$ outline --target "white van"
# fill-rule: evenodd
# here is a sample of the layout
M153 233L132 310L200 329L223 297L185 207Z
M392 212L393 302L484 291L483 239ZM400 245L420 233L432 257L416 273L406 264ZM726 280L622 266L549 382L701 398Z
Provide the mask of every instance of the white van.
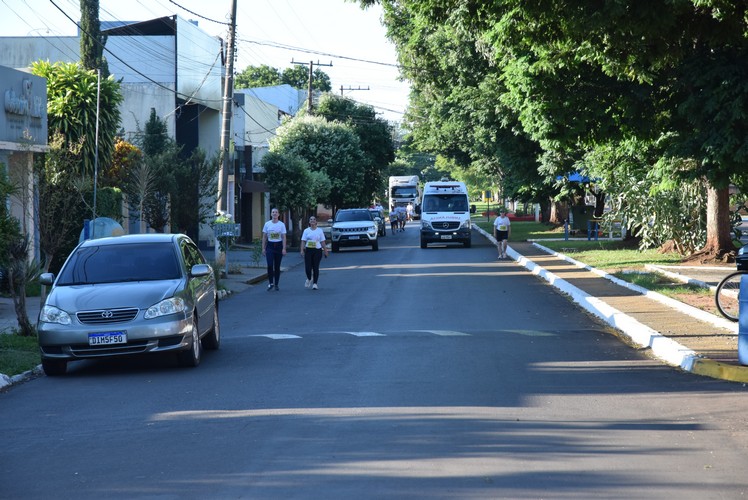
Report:
M463 182L453 181L427 182L423 189L423 196L421 204L421 227L420 238L421 248L427 248L428 243L461 243L467 248L471 248L471 218L467 188Z

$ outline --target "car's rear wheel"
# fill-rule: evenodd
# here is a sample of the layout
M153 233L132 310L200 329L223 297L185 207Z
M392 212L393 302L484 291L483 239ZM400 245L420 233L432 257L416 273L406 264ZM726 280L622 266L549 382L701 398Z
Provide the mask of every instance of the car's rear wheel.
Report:
M200 364L202 353L201 344L196 319L193 319L192 329L190 339L190 347L178 353L178 360L180 365L188 367L196 367Z
M42 362L42 366L44 373L48 376L56 376L65 375L67 367L67 362L63 360L43 359Z
M218 304L217 301L214 307L213 322L211 330L208 335L203 338L203 348L210 350L215 350L219 349L221 340L220 335L220 329L218 309Z

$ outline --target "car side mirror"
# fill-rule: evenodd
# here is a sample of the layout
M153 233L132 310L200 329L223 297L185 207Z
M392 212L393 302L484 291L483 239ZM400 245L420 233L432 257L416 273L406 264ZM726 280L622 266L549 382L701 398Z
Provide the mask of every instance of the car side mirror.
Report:
M192 266L190 273L191 277L201 277L206 276L212 274L212 269L209 265L205 264L197 264Z
M39 283L42 285L49 286L53 285L55 278L55 277L54 273L44 273L39 276Z

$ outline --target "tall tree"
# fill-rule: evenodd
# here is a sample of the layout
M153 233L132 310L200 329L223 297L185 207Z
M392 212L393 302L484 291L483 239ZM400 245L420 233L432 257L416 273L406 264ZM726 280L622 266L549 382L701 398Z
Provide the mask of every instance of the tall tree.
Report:
M337 122L329 122L321 117L302 116L287 122L279 128L277 136L270 140L270 152L287 153L303 158L308 164L311 170L325 173L330 180L331 186L330 195L317 201L330 205L335 209L370 204L370 194L364 184L364 171L359 167L364 160L359 138L351 127Z
M99 137L98 141L99 167L105 169L109 167L114 149L115 138L120 125L120 115L119 106L123 98L120 92L120 84L110 76L101 80L99 112L97 118L97 75L95 71L87 70L77 63L38 61L31 64L32 73L47 79L48 128L50 136L59 133L64 139L64 148L80 143L82 148L80 164L76 166L75 173L80 176L93 177L96 153L96 129L98 120Z
M168 224L173 231L186 233L195 240L199 237L199 224L206 222L213 216L218 188L216 178L219 166L216 158L208 159L202 149L198 149L185 159L180 154L181 150L174 140L168 136L166 124L152 109L143 131L138 134L136 141L143 154L142 161L131 171L126 188L131 209L138 212L140 216L150 227L159 232L163 232Z
M101 77L105 80L109 75L108 65L103 53L106 41L106 37L101 34L99 15L99 0L80 0L81 17L80 24L80 43L81 63L85 69L96 71L97 69L101 71Z
M281 83L287 84L298 89L308 89L309 83L309 69L307 65L294 65L293 67L287 68L281 73ZM323 71L318 68L312 71L312 89L321 92L329 92L332 88L329 76Z
M677 166L669 175L688 183L703 176L708 181L710 193L707 214L707 236L703 256L719 256L731 250L726 202L728 182L743 182L748 151L746 128L748 113L740 103L748 101L747 67L748 39L745 21L748 5L739 0L694 0L638 2L584 0L579 2L520 2L509 0L492 2L444 0L382 0L389 35L396 41L403 66L416 83L410 116L426 115L434 127L458 138L470 135L457 126L447 129L442 124L468 125L467 115L476 129L488 124L487 131L500 131L491 120L485 120L486 110L498 109L499 122L537 142L546 159L570 158L577 162L597 146L635 139L658 144L663 165ZM471 89L493 80L495 92L482 92L495 102L487 107ZM567 162L544 161L548 175L553 167L564 168ZM464 57L453 57L461 49L450 44L461 40ZM458 151L467 151L472 159L475 152L459 143ZM446 50L440 52L433 49L441 44ZM376 0L361 0L363 6Z
M365 159L361 166L364 170L364 191L369 193L370 201L381 196L386 168L395 158L395 153L391 128L385 119L377 118L373 108L332 94L324 94L314 114L325 117L328 121L337 121L349 125L358 136Z
M241 89L248 88L275 86L282 83L280 73L278 69L267 65L253 66L250 65L235 76L234 83L236 87Z

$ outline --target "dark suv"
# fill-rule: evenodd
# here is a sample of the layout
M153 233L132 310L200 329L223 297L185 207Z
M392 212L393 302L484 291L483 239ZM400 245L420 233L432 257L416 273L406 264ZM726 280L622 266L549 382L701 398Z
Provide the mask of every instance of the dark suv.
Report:
M378 236L386 236L386 226L385 217L383 211L379 209L369 209L370 212L378 226Z
M378 225L369 209L344 209L337 212L331 228L331 242L333 252L338 252L341 246L371 246L373 251L378 251Z

